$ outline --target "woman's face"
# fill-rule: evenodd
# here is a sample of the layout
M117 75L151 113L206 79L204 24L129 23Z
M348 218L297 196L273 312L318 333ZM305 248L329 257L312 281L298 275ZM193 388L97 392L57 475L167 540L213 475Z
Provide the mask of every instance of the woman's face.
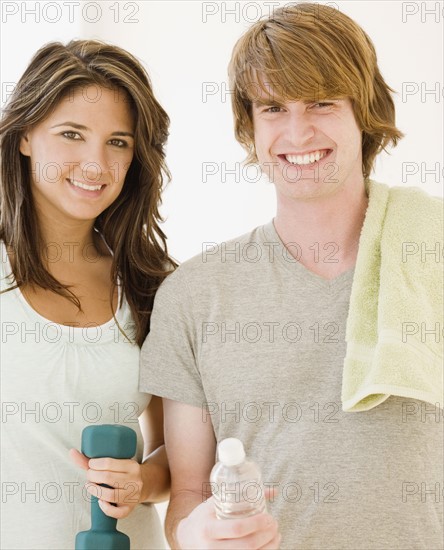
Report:
M20 153L30 158L31 180L31 189L38 215L44 215L46 219L54 222L63 221L93 221L109 206L116 200L122 190L126 174L134 156L134 122L131 112L128 98L122 90L112 90L95 85L91 85L74 91L62 100L48 117L32 128L21 138Z

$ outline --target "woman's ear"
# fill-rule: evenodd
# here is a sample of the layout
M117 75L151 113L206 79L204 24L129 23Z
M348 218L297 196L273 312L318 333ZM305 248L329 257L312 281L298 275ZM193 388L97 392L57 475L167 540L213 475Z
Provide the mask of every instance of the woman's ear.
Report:
M29 134L26 134L21 137L19 151L25 156L29 156L31 155L30 146L28 135Z

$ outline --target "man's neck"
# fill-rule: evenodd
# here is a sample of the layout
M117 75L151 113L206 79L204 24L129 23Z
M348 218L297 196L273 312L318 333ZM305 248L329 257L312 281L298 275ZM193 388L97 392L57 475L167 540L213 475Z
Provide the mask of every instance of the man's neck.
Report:
M368 204L368 199L363 182L350 189L342 189L333 195L316 199L304 201L298 201L283 197L277 196L277 214L274 220L274 225L277 232L284 244L293 243L288 252L295 257L308 269L328 279L333 278L355 266L360 236Z

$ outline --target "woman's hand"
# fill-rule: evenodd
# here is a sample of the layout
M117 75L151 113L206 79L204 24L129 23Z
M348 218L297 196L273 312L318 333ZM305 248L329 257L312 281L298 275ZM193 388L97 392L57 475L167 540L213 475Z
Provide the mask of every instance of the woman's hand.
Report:
M76 465L87 471L86 475L88 482L86 486L88 493L99 498L99 506L106 515L118 519L126 517L132 512L136 505L146 500L144 489L142 465L133 459L94 458L90 459L75 449L70 449L70 456ZM100 486L106 483L110 488Z

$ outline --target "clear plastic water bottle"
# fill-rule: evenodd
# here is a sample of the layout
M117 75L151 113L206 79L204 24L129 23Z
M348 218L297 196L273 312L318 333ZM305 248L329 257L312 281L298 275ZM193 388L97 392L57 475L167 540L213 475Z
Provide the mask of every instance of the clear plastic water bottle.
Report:
M214 466L210 475L210 480L215 503L216 516L220 519L232 519L251 516L264 511L266 507L261 473L258 466L253 462L247 460L242 442L235 438L228 438L221 441L218 446L218 461Z

